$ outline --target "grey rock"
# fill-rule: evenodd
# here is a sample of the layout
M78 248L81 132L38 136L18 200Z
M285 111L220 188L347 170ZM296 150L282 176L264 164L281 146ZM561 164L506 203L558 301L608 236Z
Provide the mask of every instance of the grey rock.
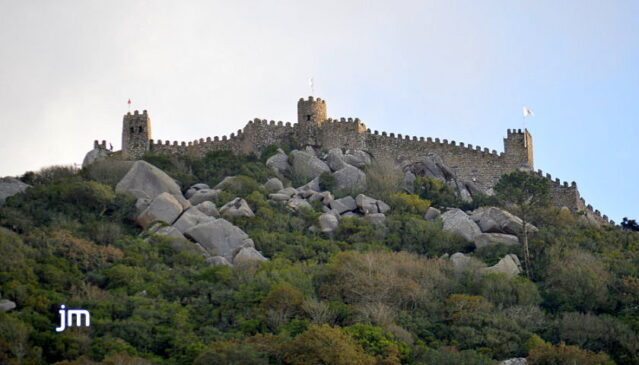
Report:
M337 218L334 214L329 213L325 213L319 216L319 225L321 229L322 232L326 233L330 233L334 231L338 226L339 222Z
M94 149L88 152L85 156L83 160L82 167L85 167L97 161L103 160L107 157L109 156L109 152L105 149L101 148L94 148Z
M192 207L187 210L177 219L173 225L176 229L183 233L187 231L191 228L199 224L211 221L215 219L205 214L195 207Z
M208 264L214 266L226 266L231 267L233 266L230 261L226 258L222 256L213 256L206 258L207 265Z
M140 198L139 200L138 198L135 205L136 209L137 215L141 214L143 211L147 209L151 202L151 199Z
M127 192L133 195L137 198L152 199L163 193L168 193L172 195L182 204L183 208L187 208L188 204L181 192L180 188L172 178L161 170L154 166L144 161L135 161L127 173L117 185L115 190L118 192Z
M270 178L264 185L267 191L271 193L275 193L284 188L283 184L281 180L277 178Z
M368 153L361 150L353 150L348 152L344 155L343 160L348 164L360 168L371 164L371 159Z
M357 205L354 199L350 196L346 196L346 197L330 201L329 204L330 210L334 210L340 214L357 209Z
M210 201L212 202L217 200L221 190L215 189L200 189L193 193L189 198L189 202L193 205L198 205L206 201Z
M330 169L327 164L322 161L313 154L302 151L295 150L290 153L290 157L292 168L292 173L299 178L312 179L319 176L324 172L330 172Z
M465 213L461 209L453 208L441 215L443 222L443 230L454 233L463 237L469 242L473 242L476 235L482 233L476 223Z
M429 207L424 216L424 219L427 220L434 220L441 216L441 211L435 208L431 207Z
M181 239L185 239L184 235L179 230L172 226L166 226L159 224L154 224L150 227L149 228L149 232L158 235L175 238Z
M314 210L309 202L305 200L300 198L295 197L288 201L287 206L293 210L297 211L303 208L309 209L310 210Z
M365 190L367 185L366 180L366 176L363 171L362 171L356 167L348 165L332 174L335 178L335 190L340 190L345 189L357 191L361 191Z
M269 261L262 254L253 247L242 247L232 260L234 265L251 262Z
M0 178L0 205L3 205L7 198L13 196L26 190L31 185L26 184L19 180L15 178L9 177Z
M370 214L379 213L378 205L377 204L377 200L369 197L363 194L360 194L355 197L356 204L360 211L365 214Z
M494 207L482 208L477 209L472 213L471 217L478 225L483 232L492 233L499 233L518 234L523 231L523 221L518 217L504 210ZM530 232L536 232L537 228L527 223L527 230Z
M310 190L312 191L319 192L320 188L319 177L316 177L303 186L297 189L299 191L306 191Z
M146 229L153 221L159 220L171 224L179 217L182 212L182 206L174 196L167 192L164 192L155 197L144 211L136 218L136 222Z
M331 170L336 171L346 166L346 164L344 161L344 156L341 149L337 148L336 148L329 150L326 160L327 163Z
M460 252L457 252L450 256L449 260L453 263L454 269L456 273L460 273L466 270L471 262L472 258Z
M289 172L291 168L288 157L284 151L280 149L278 149L277 153L267 159L266 164L269 168L271 168L274 172L280 176L286 176Z
M499 244L510 245L515 245L519 244L519 240L517 236L499 233L482 233L476 235L474 240L475 246L478 249L484 247L491 246Z
M508 254L501 259L498 263L493 266L482 269L482 273L490 273L494 272L503 273L510 277L514 277L522 272L521 264L517 256L513 254Z
M373 224L378 225L383 225L385 221L385 215L382 213L374 213L372 214L368 214L363 217L365 220Z
M210 255L216 256L217 255L225 257L230 262L238 251L243 247L253 247L254 243L244 231L222 218L197 225L185 232L185 236L192 239L202 245Z
M210 189L210 187L206 184L202 183L198 183L190 187L185 193L185 198L189 199L194 193L200 190L206 189Z
M414 193L414 183L416 179L416 175L410 171L406 171L402 180L401 185L402 188L411 193Z
M247 202L243 199L238 197L232 200L221 207L219 211L221 215L233 217L254 217L254 214Z
M379 212L385 214L389 212L390 212L391 208L389 205L384 202L380 200L377 200L377 204L378 210Z
M277 192L277 194L281 194L286 195L290 198L297 194L297 190L296 189L291 187L287 187Z
M283 202L288 201L292 197L287 194L276 193L274 194L269 194L269 198L274 201L279 202Z
M7 312L16 308L16 303L10 300L6 299L0 299L0 312Z
M215 204L213 202L209 201L205 201L195 206L197 209L206 215L210 217L213 217L218 218L220 215Z
M501 361L500 363L499 361L499 365L527 365L528 363L526 358L521 357L519 358L513 358Z

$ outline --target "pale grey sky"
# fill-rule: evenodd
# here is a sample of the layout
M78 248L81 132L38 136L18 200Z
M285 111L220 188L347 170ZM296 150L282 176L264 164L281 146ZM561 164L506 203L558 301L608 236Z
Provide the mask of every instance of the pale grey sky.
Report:
M525 104L537 113L528 123L534 138L536 167L568 181L576 180L586 201L618 221L623 216L638 216L639 197L635 190L638 127L634 109L639 95L638 2L630 1L469 1L19 1L0 0L0 176L16 175L48 165L80 162L95 138L108 140L119 150L121 121L130 97L134 108L149 110L155 139L186 140L233 133L254 117L295 122L297 98L309 95L308 78L314 76L317 96L327 99L330 117L360 117L370 128L412 135L438 137L503 150L502 140L508 128L522 128L521 107Z

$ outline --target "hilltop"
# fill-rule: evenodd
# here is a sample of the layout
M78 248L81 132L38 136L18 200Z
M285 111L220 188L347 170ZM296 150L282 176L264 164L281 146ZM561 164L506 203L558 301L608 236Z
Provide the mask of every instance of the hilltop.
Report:
M5 200L0 209L0 356L2 363L117 364L229 364L498 364L637 364L639 357L639 233L600 221L581 211L553 204L554 181L527 169L513 168L486 185L464 174L460 166L451 166L444 156L429 152L405 159L385 158L371 150L308 144L271 144L256 151L214 149L197 153L162 153L149 142L139 156L123 158L124 151L111 152L98 143L82 169L52 167L0 182ZM92 326L55 333L59 305L90 310Z

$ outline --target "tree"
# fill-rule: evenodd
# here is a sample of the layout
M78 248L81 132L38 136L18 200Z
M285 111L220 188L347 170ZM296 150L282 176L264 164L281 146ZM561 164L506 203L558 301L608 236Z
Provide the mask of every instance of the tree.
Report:
M637 231L639 231L639 224L637 224L636 220L632 219L628 219L627 217L624 217L622 222L621 225L624 230Z
M509 174L503 175L495 186L495 190L499 199L507 204L513 204L517 206L522 223L523 246L527 277L532 278L532 270L528 242L528 224L531 214L534 209L547 205L549 201L549 187L547 179L531 173L523 171L516 171Z

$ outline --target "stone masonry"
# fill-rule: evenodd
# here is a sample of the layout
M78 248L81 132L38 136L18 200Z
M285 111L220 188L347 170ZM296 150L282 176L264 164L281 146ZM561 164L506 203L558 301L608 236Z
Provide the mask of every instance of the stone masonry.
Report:
M286 145L298 147L311 146L324 150L333 148L360 149L369 152L375 159L388 159L399 162L409 162L429 153L436 153L463 180L472 181L485 190L491 189L503 174L522 169L533 171L534 167L532 137L528 130L508 130L504 143L504 153L460 142L404 135L370 130L357 118L332 119L327 117L326 102L318 97L298 100L298 121L294 124L256 119L248 122L244 128L229 136L215 137L185 142L153 140L151 136L151 123L147 111L128 113L123 117L122 144L122 158L130 160L138 159L145 153L203 156L209 151L220 150L229 150L235 153L259 153L270 145ZM589 219L602 223L609 223L608 219L581 199L575 182L570 183L553 180L548 173L546 176L551 184L551 195L555 205L568 207L572 212L583 212ZM542 171L536 172L543 176Z

